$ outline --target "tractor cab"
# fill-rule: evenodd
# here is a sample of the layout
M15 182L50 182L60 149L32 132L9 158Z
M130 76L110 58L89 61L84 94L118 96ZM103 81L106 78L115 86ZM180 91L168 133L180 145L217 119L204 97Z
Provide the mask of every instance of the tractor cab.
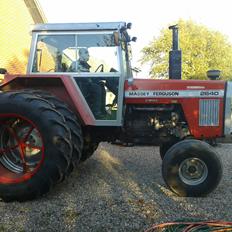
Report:
M131 40L127 32L131 25L123 22L115 23L97 23L53 24L43 24L35 25L32 31L32 42L27 72L29 74L49 75L60 74L68 75L72 79L76 89L85 98L85 107L87 107L95 120L95 124L100 125L121 125L123 97L124 81L132 76L128 51L128 45Z

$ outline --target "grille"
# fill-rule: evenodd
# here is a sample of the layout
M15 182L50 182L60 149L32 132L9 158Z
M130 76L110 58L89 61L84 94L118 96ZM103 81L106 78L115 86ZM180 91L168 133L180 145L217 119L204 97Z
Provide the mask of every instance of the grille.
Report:
M219 124L219 107L220 101L219 99L215 99L215 100L210 99L208 100L200 100L199 105L199 126L218 126Z

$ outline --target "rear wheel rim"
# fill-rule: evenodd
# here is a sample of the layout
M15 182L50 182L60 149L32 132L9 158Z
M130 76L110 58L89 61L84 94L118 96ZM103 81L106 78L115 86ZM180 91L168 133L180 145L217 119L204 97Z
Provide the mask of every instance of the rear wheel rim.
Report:
M183 182L188 185L198 185L204 182L206 179L208 175L208 170L207 166L204 161L198 158L187 158L189 159L185 159L180 165L179 170L179 176L182 182Z
M31 178L38 170L42 163L44 159L44 147L42 138L41 134L38 129L33 122L26 118L19 115L9 114L7 115L1 115L0 122L0 183L16 183L24 181Z

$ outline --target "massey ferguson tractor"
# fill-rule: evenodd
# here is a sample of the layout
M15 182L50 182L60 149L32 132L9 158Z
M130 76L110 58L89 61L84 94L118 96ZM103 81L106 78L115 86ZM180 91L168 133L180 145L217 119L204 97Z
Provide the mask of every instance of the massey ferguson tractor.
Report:
M34 199L49 192L53 186L63 180L82 162L89 158L97 148L99 143L103 141L126 144L159 146L162 163L162 172L163 178L169 188L179 196L203 196L213 191L219 183L222 175L222 165L219 157L212 144L218 141L222 142L231 141L232 125L232 82L217 80L180 80L180 66L181 56L176 39L177 28L173 26L173 49L170 53L170 80L137 79L132 76L130 42L136 39L129 36L128 31L132 25L121 22L113 23L43 24L35 25L32 31L32 40L27 72L26 75L10 75L3 67L0 73L5 74L3 82L0 86L0 196L4 201L24 201ZM80 59L80 52L84 49L89 51L85 61ZM83 70L79 69L80 65L84 66Z

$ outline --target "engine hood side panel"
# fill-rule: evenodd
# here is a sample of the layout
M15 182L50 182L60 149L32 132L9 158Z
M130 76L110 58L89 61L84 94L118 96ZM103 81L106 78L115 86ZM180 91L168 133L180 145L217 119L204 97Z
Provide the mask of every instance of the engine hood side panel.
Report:
M196 138L213 138L223 136L224 114L224 105L225 85L225 81L217 81L179 80L164 80L142 79L135 79L132 85L125 83L125 104L180 104L189 127L190 133Z

